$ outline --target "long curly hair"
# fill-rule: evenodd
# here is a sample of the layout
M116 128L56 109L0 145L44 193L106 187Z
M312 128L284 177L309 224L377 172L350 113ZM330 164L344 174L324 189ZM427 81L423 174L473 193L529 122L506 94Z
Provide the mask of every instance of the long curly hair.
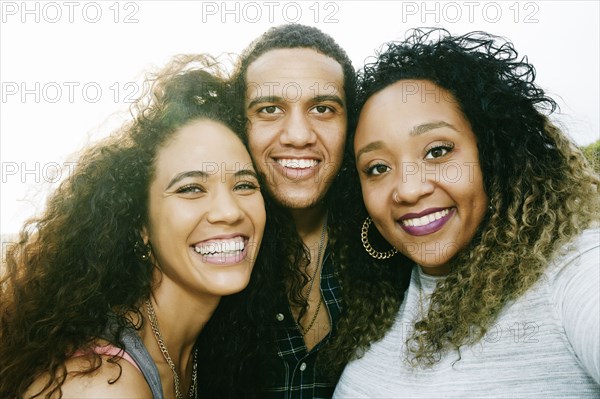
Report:
M451 260L451 272L433 293L430 308L426 316L415 324L414 332L407 340L409 362L416 366L428 367L439 361L443 353L480 340L506 304L523 294L539 279L549 263L566 244L588 227L598 223L600 182L581 152L548 117L558 106L534 83L535 69L524 57L520 57L510 41L482 32L474 32L460 36L453 36L443 29L416 29L409 34L405 41L388 43L372 62L366 64L359 74L357 115L370 97L389 85L403 79L417 79L428 80L449 91L457 101L460 109L469 121L477 138L480 165L484 180L484 188L490 200L490 208L471 243ZM371 323L357 342L355 357L368 347L364 337L380 336L390 325ZM410 267L410 262L400 255L401 267ZM393 318L394 314L388 313L385 319Z
M100 336L123 349L122 334L126 327L141 328L130 319L143 320L139 304L151 294L153 264L140 256L140 232L147 220L149 186L155 173L154 169L156 153L172 136L177 129L192 120L206 118L223 123L241 136L243 119L233 112L228 100L231 93L222 66L216 59L206 55L177 56L165 69L148 79L145 93L132 108L133 120L111 136L82 152L72 175L62 183L50 197L43 214L27 221L15 245L11 246L6 257L6 271L0 282L0 398L20 397L40 373L49 373L46 398L59 393L66 377L65 361L77 351L91 352ZM250 327L243 330L214 331L219 335L228 334L234 343L231 352L243 353L242 360L254 356L260 349L255 336L252 340L243 338L256 335L252 301L240 303L233 298L223 300L229 315ZM265 258L259 256L251 281L257 286L269 273ZM93 355L91 366L82 373L91 373L102 365L100 355ZM217 362L231 362L234 355L230 352L206 361ZM119 328L108 330L114 322ZM216 318L222 317L217 309Z

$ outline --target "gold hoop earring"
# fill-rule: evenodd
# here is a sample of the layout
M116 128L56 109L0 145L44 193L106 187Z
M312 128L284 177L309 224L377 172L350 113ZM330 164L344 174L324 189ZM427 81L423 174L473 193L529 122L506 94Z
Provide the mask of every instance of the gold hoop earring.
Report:
M395 247L390 250L385 252L380 252L374 249L368 240L368 230L373 220L369 217L367 217L364 222L361 231L361 238L362 244L368 254L374 258L381 260L390 258L394 256L398 251Z

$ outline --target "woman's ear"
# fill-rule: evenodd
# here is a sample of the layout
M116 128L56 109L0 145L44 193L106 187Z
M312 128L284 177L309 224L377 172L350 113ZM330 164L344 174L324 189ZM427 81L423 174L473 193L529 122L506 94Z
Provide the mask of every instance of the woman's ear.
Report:
M140 235L144 244L147 245L149 244L149 237L148 230L146 226L143 226L140 232Z

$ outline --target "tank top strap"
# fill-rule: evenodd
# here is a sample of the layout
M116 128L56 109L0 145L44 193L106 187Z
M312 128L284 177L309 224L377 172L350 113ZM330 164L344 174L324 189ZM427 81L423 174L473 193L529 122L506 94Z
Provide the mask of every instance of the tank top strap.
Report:
M122 339L125 345L125 350L133 359L136 362L145 378L151 390L154 399L164 399L163 394L162 386L159 373L155 363L148 352L144 344L138 334L131 328L125 329Z

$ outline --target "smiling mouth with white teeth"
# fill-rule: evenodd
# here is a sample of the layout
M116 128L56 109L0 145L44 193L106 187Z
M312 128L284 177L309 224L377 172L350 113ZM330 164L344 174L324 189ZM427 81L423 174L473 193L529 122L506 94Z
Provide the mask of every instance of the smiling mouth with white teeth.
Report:
M319 162L314 159L287 159L283 158L281 159L277 159L277 163L285 168L296 169L303 169L310 168L316 166Z
M193 249L196 253L207 256L221 254L234 254L243 251L245 247L245 241L243 237L239 236L234 238L228 239L216 240L212 240L198 244L194 245Z
M413 218L409 219L401 220L401 222L404 226L415 227L421 227L440 219L449 214L450 209L445 209L440 211L439 211L417 218Z

